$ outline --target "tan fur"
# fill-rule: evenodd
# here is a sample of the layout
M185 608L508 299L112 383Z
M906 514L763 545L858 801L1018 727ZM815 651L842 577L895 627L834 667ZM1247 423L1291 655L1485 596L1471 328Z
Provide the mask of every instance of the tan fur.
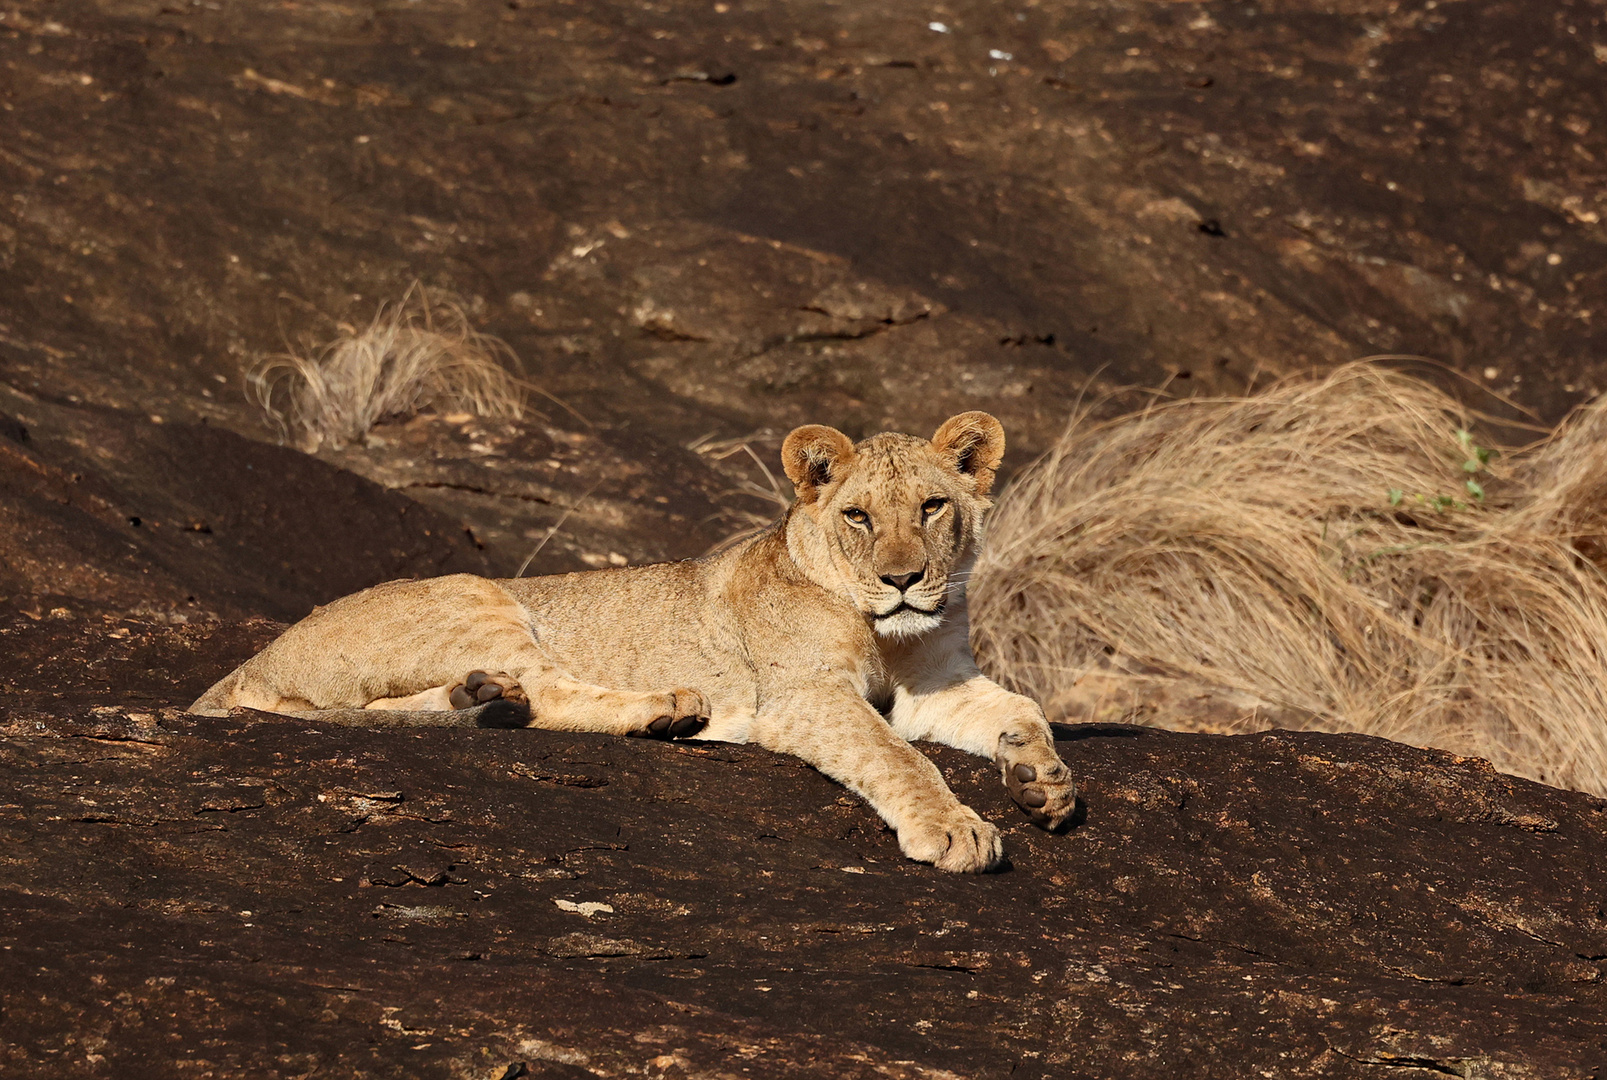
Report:
M1002 864L999 831L955 798L932 763L908 742L928 738L995 760L1009 791L1039 824L1053 828L1073 812L1075 791L1039 705L983 678L971 657L963 582L975 557L992 480L1003 453L1003 430L993 416L973 411L946 421L932 441L887 432L855 444L835 429L813 425L793 431L783 446L783 464L798 496L781 522L766 532L704 560L498 582L467 575L383 584L319 608L202 696L191 709L216 713L237 705L282 712L367 708L444 709L471 671L495 672L529 698L530 727L634 735L660 733L673 719L677 735L706 718L700 738L754 743L802 758L859 794L896 830L904 854L951 871L981 872Z

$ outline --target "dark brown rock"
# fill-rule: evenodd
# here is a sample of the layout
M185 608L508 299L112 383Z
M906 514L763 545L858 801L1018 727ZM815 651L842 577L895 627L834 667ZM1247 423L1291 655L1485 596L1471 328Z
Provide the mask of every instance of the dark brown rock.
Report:
M1018 451L1043 450L1079 397L1165 382L1168 392L1235 391L1283 372L1379 352L1424 354L1551 420L1602 386L1599 294L1607 273L1602 13L1584 4L1458 3L1001 5L975 0L930 10L796 0L767 5L477 4L438 0L372 9L313 0L286 7L78 0L13 4L0 26L8 105L0 125L0 356L9 384L33 394L272 434L239 394L241 368L292 340L327 339L337 318L360 325L416 278L465 297L475 323L510 340L538 382L605 431L625 426L667 445L751 437L767 461L788 425L827 419L856 435L887 426L924 431L963 407L1001 415ZM496 561L516 565L590 483L476 483L470 468L408 470L378 447L364 473L410 489L495 537ZM598 551L613 510L601 508L572 547L554 539L564 567ZM649 535L698 531L688 523L647 522L628 556L650 555ZM1501 410L1494 398L1459 382L1477 405Z
M0 751L0 856L5 866L5 1075L306 1075L312 1072L497 1077L520 1060L607 1075L1032 1076L1368 1077L1389 1064L1411 1075L1595 1077L1607 1056L1602 977L1607 935L1599 852L1607 834L1607 803L1495 774L1485 764L1360 737L1285 732L1225 739L1100 724L1062 728L1059 749L1085 794L1084 813L1064 836L1027 825L986 762L929 747L960 796L1006 827L1013 869L983 878L956 878L907 861L872 813L800 762L752 748L477 729L369 731L246 714L217 721L165 711L48 703L7 708ZM185 627L139 630L156 656ZM197 647L231 663L237 648L226 638Z
M162 614L177 619L255 614L288 620L303 616L312 606L387 579L455 572L487 572L489 564L466 527L380 485L287 448L264 444L207 424L154 423L102 408L77 408L23 400L16 403L29 433L27 441L0 440L0 586L36 619L61 599L73 608Z

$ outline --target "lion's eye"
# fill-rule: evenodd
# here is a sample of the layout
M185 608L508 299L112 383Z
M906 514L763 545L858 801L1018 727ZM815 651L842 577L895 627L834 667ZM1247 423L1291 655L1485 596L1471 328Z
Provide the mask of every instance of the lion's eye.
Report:
M928 519L934 516L942 510L947 504L947 500L940 497L936 497L926 500L922 505L922 511L923 519Z
M850 508L843 512L844 517L852 524L861 527L868 527L870 520L869 515L863 510L856 508Z

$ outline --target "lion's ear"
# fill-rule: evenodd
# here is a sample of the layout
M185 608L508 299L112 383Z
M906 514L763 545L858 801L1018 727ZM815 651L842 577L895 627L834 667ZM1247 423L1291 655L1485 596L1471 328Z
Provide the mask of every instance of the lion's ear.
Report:
M798 500L805 503L814 502L819 488L839 478L854 455L853 444L842 432L824 425L805 425L794 430L787 436L782 448L782 464L787 476L794 483Z
M977 495L985 498L991 489L998 468L1004 455L1005 442L1002 424L990 414L979 411L970 411L955 416L944 422L933 437L932 443L937 452L950 460L959 473L973 478Z

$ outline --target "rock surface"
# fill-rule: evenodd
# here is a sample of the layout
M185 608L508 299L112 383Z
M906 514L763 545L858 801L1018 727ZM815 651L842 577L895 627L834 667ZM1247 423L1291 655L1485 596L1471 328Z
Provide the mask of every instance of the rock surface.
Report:
M1219 738L1105 724L1061 728L1059 748L1086 794L1082 818L1066 835L1044 835L1013 810L988 763L929 747L960 796L1005 827L1013 870L979 878L952 877L906 861L873 814L800 762L750 747L645 742L529 731L369 731L245 714L217 721L129 705L102 708L52 692L6 711L0 815L5 911L0 1068L7 1075L378 1075L500 1077L521 1061L533 1075L1125 1077L1598 1077L1607 1058L1607 893L1600 871L1607 803L1495 774L1484 763L1358 737L1289 733ZM186 695L203 686L197 674L250 652L250 634L141 626L121 643ZM7 681L47 687L94 653L71 619L6 626Z
M1499 393L1548 422L1604 387L1600 292L1607 281L1607 113L1598 89L1607 66L1607 30L1599 4L1372 0L1262 4L954 0L866 5L817 0L648 5L620 0L252 4L13 0L1 8L0 360L11 388L45 401L100 403L142 418L201 419L261 438L274 434L238 391L243 368L292 342L329 338L337 320L361 325L416 279L463 297L477 325L510 341L538 383L587 421L548 403L549 440L622 429L674 452L698 439L749 440L767 462L789 425L828 419L855 436L885 427L927 431L955 410L981 406L1003 418L1022 462L1047 446L1078 399L1115 409L1148 399L1119 386L1234 393L1276 374L1376 353L1421 353L1464 375L1473 404L1502 412ZM628 494L587 496L597 478L521 472L522 433L502 452L438 436L428 476L408 476L419 455L386 439L341 463L475 525L499 572L511 572L567 510L537 569L577 569L621 528ZM691 519L634 521L624 556L691 554L706 537L653 549L646 537L698 533ZM716 472L703 483L734 512L769 512Z
M693 555L775 510L767 464L793 423L929 431L952 411L986 407L1007 423L1015 468L1049 444L1079 400L1103 414L1167 393L1237 391L1279 373L1374 352L1424 353L1451 366L1473 405L1548 422L1601 387L1607 36L1599 4L1493 2L862 4L813 1L206 4L144 0L0 3L0 1008L0 1073L9 1076L874 1077L1594 1077L1606 1074L1607 803L1494 774L1482 763L1355 737L1286 732L1224 738L1103 724L1062 726L1060 749L1085 792L1076 827L1050 837L1016 815L986 762L932 749L960 796L1006 828L1012 871L961 880L906 862L872 813L799 762L749 747L652 744L528 731L365 731L252 715L200 720L174 711L316 604L383 579L448 572L539 572ZM267 354L368 318L416 279L461 297L476 326L507 339L552 401L519 423L426 414L314 459L287 449L239 391L244 370ZM1178 687L1173 708L1210 708Z

